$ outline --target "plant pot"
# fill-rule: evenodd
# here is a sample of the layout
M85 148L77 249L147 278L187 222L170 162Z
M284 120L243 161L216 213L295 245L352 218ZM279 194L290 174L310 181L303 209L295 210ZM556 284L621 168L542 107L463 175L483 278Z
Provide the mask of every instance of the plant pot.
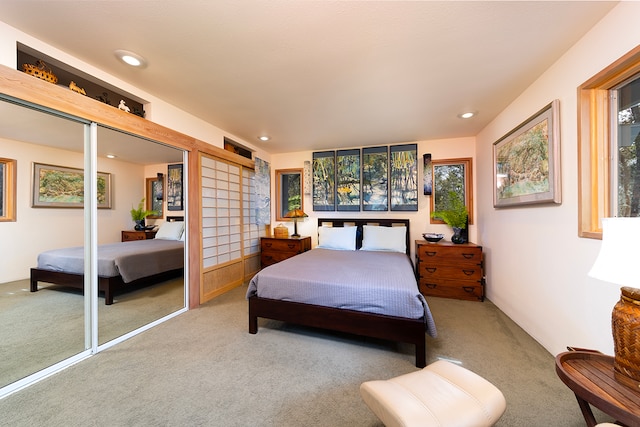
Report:
M133 230L140 231L145 229L145 220L143 219L141 220L135 220L135 224L136 223Z
M451 238L452 243L457 244L462 244L467 242L467 237L465 236L464 229L456 227L452 227L454 233L453 234Z

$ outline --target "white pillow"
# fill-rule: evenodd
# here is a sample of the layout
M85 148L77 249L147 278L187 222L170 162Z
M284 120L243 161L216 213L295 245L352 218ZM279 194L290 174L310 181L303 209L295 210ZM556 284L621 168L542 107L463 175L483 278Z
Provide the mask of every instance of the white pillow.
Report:
M319 229L319 238L318 236L319 243L317 247L320 248L340 250L356 250L356 235L357 227L331 227L321 226Z
M392 227L378 226L373 226L363 225L363 240L361 250L372 251L388 251L406 253L406 226L396 226Z
M154 239L175 240L179 240L183 233L184 227L184 221L176 221L174 222L164 222L160 227Z

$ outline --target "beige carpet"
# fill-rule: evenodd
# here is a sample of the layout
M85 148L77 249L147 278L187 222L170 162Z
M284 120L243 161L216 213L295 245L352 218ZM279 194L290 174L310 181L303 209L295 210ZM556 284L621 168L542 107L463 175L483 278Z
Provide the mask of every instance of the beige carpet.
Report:
M0 372L0 385L5 385L74 355L84 350L84 301L81 291L43 283L39 284L39 292L30 293L28 279L0 284L0 358L2 365ZM102 297L98 299L99 343L102 344L178 310L184 306L183 287L183 278L178 278L128 292L116 294L113 305L106 306Z
M366 380L391 377L415 370L413 349L407 346L288 325L273 321L261 320L258 335L248 335L246 287L240 287L196 309L181 315L22 391L0 401L2 423L13 426L279 426L380 426L379 422L362 401L359 394L359 385ZM442 357L460 360L464 365L490 380L504 392L507 402L507 411L497 425L503 427L534 426L581 427L585 425L574 396L555 375L553 357L488 301L480 303L430 297L429 301L439 329L439 338L427 338L427 354L430 362Z

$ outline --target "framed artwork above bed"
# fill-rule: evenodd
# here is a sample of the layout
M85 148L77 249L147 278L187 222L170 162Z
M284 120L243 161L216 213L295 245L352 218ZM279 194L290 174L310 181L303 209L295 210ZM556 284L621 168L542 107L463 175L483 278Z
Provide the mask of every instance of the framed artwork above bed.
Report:
M33 174L32 207L37 208L84 208L84 169L36 163L33 163ZM111 187L111 173L97 172L98 209L111 209L112 200Z

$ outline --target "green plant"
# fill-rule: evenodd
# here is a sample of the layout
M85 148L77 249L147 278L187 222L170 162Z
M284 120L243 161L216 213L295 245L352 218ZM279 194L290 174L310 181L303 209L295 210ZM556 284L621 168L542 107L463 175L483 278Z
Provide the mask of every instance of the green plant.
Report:
M447 209L431 212L431 218L435 218L443 220L448 225L453 228L465 229L467 225L468 211L463 199L459 194L454 191L449 191L449 202Z
M156 211L145 210L144 203L145 198L142 198L139 204L137 209L132 208L130 212L131 214L132 220L137 221L144 220L147 216L152 215L157 215Z

